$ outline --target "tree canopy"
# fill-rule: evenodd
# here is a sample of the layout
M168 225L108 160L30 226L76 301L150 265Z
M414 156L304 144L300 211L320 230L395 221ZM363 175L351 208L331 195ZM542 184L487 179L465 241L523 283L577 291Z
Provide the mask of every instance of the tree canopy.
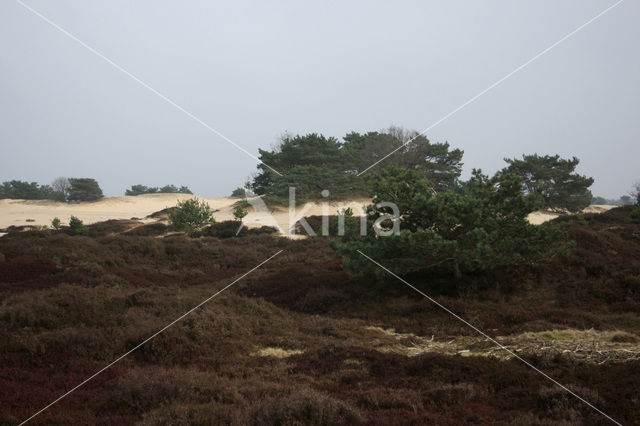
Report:
M50 192L50 188L46 185L41 186L35 182L28 182L16 180L3 182L0 186L0 198L15 199L38 200L47 198L47 194Z
M522 180L524 189L528 194L532 194L540 198L542 208L556 210L567 210L571 212L581 211L591 203L593 197L588 188L595 182L592 178L577 174L575 170L580 161L575 156L571 159L563 159L556 155L552 156L548 155L543 156L534 155L523 155L522 159L504 159L508 164L507 171L519 175Z
M385 167L395 165L418 171L429 182L429 186L438 191L449 189L454 187L461 172L463 151L456 149L450 149L449 143L431 143L424 136L398 128L391 128L384 132L372 132L361 134L354 132L347 134L342 141L315 133L293 136L285 135L278 146L271 151L259 150L262 163L258 165L259 171L251 183L252 190L259 195L265 194L285 197L288 193L288 186L295 186L297 197L319 199L322 190L329 190L332 198L342 198L368 195L366 176L358 176L362 172L367 171L367 175L377 173ZM400 148L382 162L368 169L372 165L398 148ZM273 169L277 170L282 176L278 175Z
M350 159L351 166L356 173L366 171L373 174L386 167L393 165L420 171L431 187L438 191L453 189L462 171L462 159L464 152L459 149L451 149L449 143L431 143L425 136L413 131L407 131L401 128L392 127L383 132L371 132L364 134L353 132L345 136L344 149L346 157ZM368 168L380 160L380 162L369 169ZM385 158L389 154L395 150L393 154Z
M69 190L68 201L80 202L83 201L96 201L102 199L104 196L102 191L96 180L91 178L69 178L70 189Z

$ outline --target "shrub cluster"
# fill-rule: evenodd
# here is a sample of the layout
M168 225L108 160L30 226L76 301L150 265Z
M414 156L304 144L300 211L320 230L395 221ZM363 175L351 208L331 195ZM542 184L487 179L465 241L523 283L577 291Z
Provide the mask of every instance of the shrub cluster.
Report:
M186 186L182 186L178 187L173 185L166 185L162 187L148 187L144 185L139 184L137 185L132 185L131 188L125 191L125 195L130 196L135 196L144 194L165 193L174 193L193 194L191 190Z

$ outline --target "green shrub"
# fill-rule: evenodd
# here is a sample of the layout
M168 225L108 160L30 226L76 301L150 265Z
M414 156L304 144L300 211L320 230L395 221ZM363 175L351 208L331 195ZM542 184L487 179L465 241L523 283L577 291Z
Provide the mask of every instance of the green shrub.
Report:
M85 234L88 230L88 228L84 225L82 220L72 215L69 222L69 226L66 232L70 235L78 235Z
M51 224L54 230L59 230L61 226L61 222L59 218L57 217L56 217L52 220Z
M190 235L194 236L208 225L215 223L212 212L208 204L204 201L199 201L195 198L177 202L177 208L169 213L169 224L172 229L186 232Z
M235 219L241 221L248 213L248 211L244 208L240 206L238 206L234 209L233 214Z

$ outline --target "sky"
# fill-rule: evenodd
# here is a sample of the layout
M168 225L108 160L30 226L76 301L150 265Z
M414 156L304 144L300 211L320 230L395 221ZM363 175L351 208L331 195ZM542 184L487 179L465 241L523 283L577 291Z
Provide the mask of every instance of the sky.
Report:
M21 0L180 107L173 105L13 0L0 1L0 181L15 179L48 183L58 176L96 178L107 196L122 195L131 184L189 186L196 194L207 197L227 196L256 170L258 150L274 147L281 135L316 132L339 138L352 131L365 132L396 126L423 131L611 5L614 0L518 1L513 0L264 2L135 0L67 1ZM578 172L595 178L592 193L614 199L629 192L640 177L640 1L626 0L425 133L432 142L447 142L465 151L463 178L475 167L491 174L505 166L503 158L533 153L580 157ZM219 134L246 150L240 150Z

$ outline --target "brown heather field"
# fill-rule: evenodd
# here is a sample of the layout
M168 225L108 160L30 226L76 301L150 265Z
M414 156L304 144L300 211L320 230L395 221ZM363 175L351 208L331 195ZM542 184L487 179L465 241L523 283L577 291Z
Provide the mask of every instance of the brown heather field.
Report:
M164 225L121 220L93 224L87 237L47 231L12 232L0 239L0 425L19 423L277 251L285 252L34 419L35 424L444 424L503 424L538 425L609 424L608 420L396 280L350 279L329 247L329 238L291 240L268 234L249 233L237 238L192 238L166 234ZM409 281L622 423L638 423L640 411L640 225L629 220L629 209L619 208L600 215L557 219L571 221L575 248L568 255L546 264L465 277L456 283L448 277L412 276Z

